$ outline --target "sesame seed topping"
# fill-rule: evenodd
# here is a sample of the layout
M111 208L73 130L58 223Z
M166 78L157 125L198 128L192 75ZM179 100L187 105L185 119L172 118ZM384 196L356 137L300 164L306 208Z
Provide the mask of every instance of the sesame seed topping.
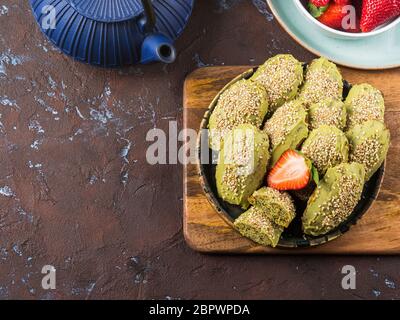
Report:
M241 80L234 84L224 92L222 93L214 110L211 116L210 122L212 121L216 124L212 131L212 139L217 141L224 137L226 133L233 129L235 127L240 124L252 124L257 127L261 127L265 114L262 114L261 105L266 102L265 97L262 93L263 89L251 81Z
M220 153L218 166L222 166L223 169L221 177L221 183L219 188L220 194L225 200L231 203L230 200L235 199L240 202L247 201L247 197L255 190L249 190L250 181L252 180L261 182L261 180L265 174L267 164L270 156L268 151L269 147L269 143L267 135L251 125L240 125L229 133L224 139L224 146ZM258 182L255 182L256 188Z
M273 112L275 110L286 101L293 98L297 93L298 88L301 84L303 80L302 66L301 66L300 62L290 55L279 55L267 61L264 65L260 67L260 71L255 74L253 80L264 86L267 91L268 101Z
M343 162L347 162L348 156L348 142L346 137L343 132L334 127L322 126L313 131L304 143L301 150L305 156L309 158L317 169L319 173L323 175L327 170L327 169L335 166Z
M322 227L331 229L337 226L346 219L352 212L358 202L363 189L363 185L364 181L354 174L349 174L342 170L339 170L338 180L335 184L338 189L334 196L330 198L320 206L320 212L325 216L322 220Z
M315 190L309 201L303 216L303 228L307 234L317 235L324 234L330 231L346 220L353 211L361 197L364 185L364 167L358 163L344 163L328 170L328 172Z
M377 120L372 120L356 125L346 133L350 143L349 160L363 164L366 172L366 180L369 180L383 162L386 156L390 142L390 133L383 123Z
M379 140L379 135L375 135L366 139L361 143L356 145L351 151L350 156L350 161L357 162L363 164L367 173L371 171L376 165L380 163L382 159L381 160L380 154L383 147Z
M272 149L274 148L284 141L295 125L300 122L305 120L304 111L303 107L299 101L295 100L286 103L276 111L273 115L266 123L263 130L267 133L270 139Z
M334 126L341 130L345 129L346 123L346 110L344 106L343 102L339 101L329 100L325 100L311 106L309 112L309 116L310 130L313 130L317 128L322 125Z
M328 99L342 99L342 83L336 78L331 74L330 69L323 68L313 69L309 68L306 73L305 80L305 84L300 94L300 99L301 99L309 104L316 103L323 100Z
M349 128L367 121L372 120L384 121L384 110L385 112L384 100L381 92L369 85L357 85L353 87L349 94L349 98L346 102L347 107L349 111L348 124ZM351 95L352 91L355 92L355 90L360 90L355 96Z

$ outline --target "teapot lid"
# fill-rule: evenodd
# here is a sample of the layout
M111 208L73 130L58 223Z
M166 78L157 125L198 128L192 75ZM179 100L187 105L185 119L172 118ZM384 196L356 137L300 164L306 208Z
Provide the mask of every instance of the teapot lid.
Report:
M85 0L67 0L68 3L79 13L87 18L98 21L103 22L117 22L131 19L136 17L141 14L144 10L140 0L93 0L89 1Z

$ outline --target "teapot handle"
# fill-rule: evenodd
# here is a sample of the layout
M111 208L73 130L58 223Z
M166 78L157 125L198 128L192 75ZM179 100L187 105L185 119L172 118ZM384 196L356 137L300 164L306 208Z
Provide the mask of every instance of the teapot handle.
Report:
M152 0L141 0L145 15L146 19L146 24L145 22L144 28L145 32L149 33L153 31L155 26L156 21L156 17L154 11L152 3L151 4Z

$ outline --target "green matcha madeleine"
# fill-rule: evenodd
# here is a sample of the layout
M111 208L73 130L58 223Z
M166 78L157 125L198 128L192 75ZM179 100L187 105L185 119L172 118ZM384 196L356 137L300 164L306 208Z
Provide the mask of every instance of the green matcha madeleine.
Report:
M241 80L233 84L222 93L210 117L208 126L209 130L210 147L215 150L220 150L220 143L225 134L238 125L243 124L252 124L260 129L268 109L267 95L265 89L260 85L254 82L246 80Z
M371 120L376 120L384 122L384 118L385 108L384 99L382 94L379 90L368 84L360 84L358 85L354 85L350 91L345 101L345 105L347 110L348 116L348 129L358 124Z
M311 160L321 176L323 176L328 169L344 162L348 162L349 144L345 134L340 130L333 126L322 125L311 132L308 138L307 138L302 146L301 150L304 155Z
M322 125L334 126L343 131L346 126L347 116L346 107L342 101L329 98L319 102L311 105L309 109L309 120L310 130L315 129Z
M343 93L343 79L341 74L336 65L322 56L321 58L313 60L313 62L308 66L305 77L305 81L300 93L299 98L309 105L328 99L341 100Z
M350 144L350 149L349 160L363 164L366 171L365 177L367 182L379 168L385 160L390 144L390 132L382 122L375 120L371 120L355 126L346 133Z
M277 110L270 119L266 122L263 130L267 133L270 139L272 152L270 166L274 166L284 152L290 149L296 149L308 136L307 112L304 107L301 101L297 100L294 100L286 103Z
M255 192L249 199L249 203L263 210L267 216L269 218L276 224L283 227L287 228L296 215L296 210L291 197L287 192L281 192L272 188L267 187L263 187Z
M344 163L329 169L324 177L319 183L316 189L308 201L307 206L302 217L302 225L304 233L313 236L319 236L327 233L333 230L343 222L350 216L360 199L362 194L365 176L365 170L363 165L358 163Z
M251 79L252 80L262 85L266 89L271 112L273 112L286 102L293 99L297 96L299 88L303 81L303 68L302 63L289 54L281 54L267 60L256 72Z
M268 162L270 158L269 149L269 140L267 135L259 129L252 125L247 124L243 124L230 131L223 139L222 148L219 154L219 160L216 169L216 183L218 194L222 199L231 204L240 206L246 210L249 205L248 199L250 195L259 188L266 173Z
M276 247L279 241L281 235L283 231L283 228L277 225L268 218L263 210L259 208L254 206L237 218L234 223L235 228L244 236L252 240L257 243L265 246L269 246Z

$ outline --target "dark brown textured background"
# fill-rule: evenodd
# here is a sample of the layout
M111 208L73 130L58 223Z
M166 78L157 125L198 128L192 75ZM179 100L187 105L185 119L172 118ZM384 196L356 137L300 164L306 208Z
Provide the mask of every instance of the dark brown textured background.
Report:
M182 86L186 75L198 67L206 65L241 65L262 63L268 56L288 51L306 62L313 57L287 36L258 0L198 0L189 26L177 43L179 56L175 64L166 66L160 65L140 66L118 70L104 70L80 64L61 54L42 36L31 15L28 1L5 0L0 3L0 292L0 298L61 299L154 299L230 298L247 299L309 298L380 299L400 298L399 281L400 257L315 257L207 256L192 251L185 243L182 231L182 167L178 165L149 166L146 162L146 132L155 127L167 130L169 121L177 120L182 125ZM41 290L41 268L49 263L57 268L57 290ZM345 291L341 287L341 267L347 263L357 268L357 289Z

